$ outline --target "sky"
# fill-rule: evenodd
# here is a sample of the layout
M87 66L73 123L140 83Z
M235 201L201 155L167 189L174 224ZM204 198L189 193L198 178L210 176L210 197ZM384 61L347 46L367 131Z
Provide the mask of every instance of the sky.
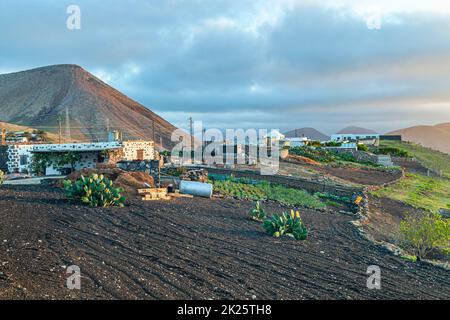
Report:
M18 0L0 2L0 74L56 64L77 64L179 127L186 128L189 116L202 121L207 128L261 128L285 130L304 127L313 127L331 135L347 125L363 126L382 133L409 126L450 122L450 0L326 0L322 1L298 0L148 0L112 0L106 1L84 0L43 0L37 1ZM66 24L73 12L66 13L70 4L80 8L80 29L69 29Z

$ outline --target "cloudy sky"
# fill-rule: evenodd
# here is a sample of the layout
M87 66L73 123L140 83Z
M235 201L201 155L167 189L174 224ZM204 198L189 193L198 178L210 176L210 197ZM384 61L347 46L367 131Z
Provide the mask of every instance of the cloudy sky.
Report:
M418 124L433 124L450 121L450 0L327 0L321 1L299 0L147 0L72 1L50 0L33 1L17 0L0 2L0 73L12 72L47 65L67 63L79 65L178 126L186 127L188 116L204 121L206 127L231 128L269 128L290 129L309 126L331 134L346 125L359 125L382 132ZM68 5L78 5L81 10L81 30L69 30L66 26Z

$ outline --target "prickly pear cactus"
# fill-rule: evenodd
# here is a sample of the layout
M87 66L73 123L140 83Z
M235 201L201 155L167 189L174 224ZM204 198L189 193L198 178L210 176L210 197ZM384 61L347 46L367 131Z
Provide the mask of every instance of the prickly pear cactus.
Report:
M104 207L117 206L122 207L124 206L125 198L120 193L124 191L120 188L115 188L112 181L102 175L93 174L87 178L81 175L81 178L74 183L69 180L64 180L64 187L66 195L69 199L79 200L84 203L92 207Z

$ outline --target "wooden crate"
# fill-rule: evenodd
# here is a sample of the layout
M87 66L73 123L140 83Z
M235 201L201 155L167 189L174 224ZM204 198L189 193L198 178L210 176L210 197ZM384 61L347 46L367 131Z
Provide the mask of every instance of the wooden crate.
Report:
M167 193L167 188L147 188L145 189L139 189L137 190L139 194L159 193Z
M142 200L145 201L169 200L173 198L169 196L168 197L168 192L166 188L148 188L146 189L139 189L137 190L139 194L143 195Z

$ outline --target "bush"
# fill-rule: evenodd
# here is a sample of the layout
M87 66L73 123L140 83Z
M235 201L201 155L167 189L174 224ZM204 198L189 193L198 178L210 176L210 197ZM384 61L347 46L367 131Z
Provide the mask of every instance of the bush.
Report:
M331 141L328 141L321 144L324 146L327 147L338 147L342 146L342 142Z
M368 152L369 150L368 146L364 144L358 144L357 147L358 150L361 151Z
M291 215L284 212L280 215L277 214L272 216L270 219L266 219L263 224L263 228L270 234L275 237L279 237L284 235L292 237L298 240L306 240L307 238L308 232L306 227L302 221L298 210L295 214L291 209Z
M397 157L412 158L412 155L408 152L399 148L393 147L381 147L374 150L374 154L389 155Z
M118 206L123 207L125 199L120 193L124 190L120 188L115 188L112 181L102 175L92 174L88 179L83 176L73 184L70 180L64 180L64 188L66 192L66 196L70 199L78 200L92 207L96 207L100 206L103 207Z
M296 155L306 157L316 161L326 163L333 162L337 159L336 158L332 153L327 150L322 148L300 147L295 147L290 149L289 153L293 155Z
M263 222L266 217L266 213L262 207L259 201L257 201L255 207L256 208L251 209L250 212L250 217L251 219L256 221Z
M449 220L445 219L438 214L434 213L425 213L423 214L416 214L407 216L400 224L400 232L407 244L412 247L418 260L425 258L430 251L434 249L439 249L446 253L450 250L450 224Z

